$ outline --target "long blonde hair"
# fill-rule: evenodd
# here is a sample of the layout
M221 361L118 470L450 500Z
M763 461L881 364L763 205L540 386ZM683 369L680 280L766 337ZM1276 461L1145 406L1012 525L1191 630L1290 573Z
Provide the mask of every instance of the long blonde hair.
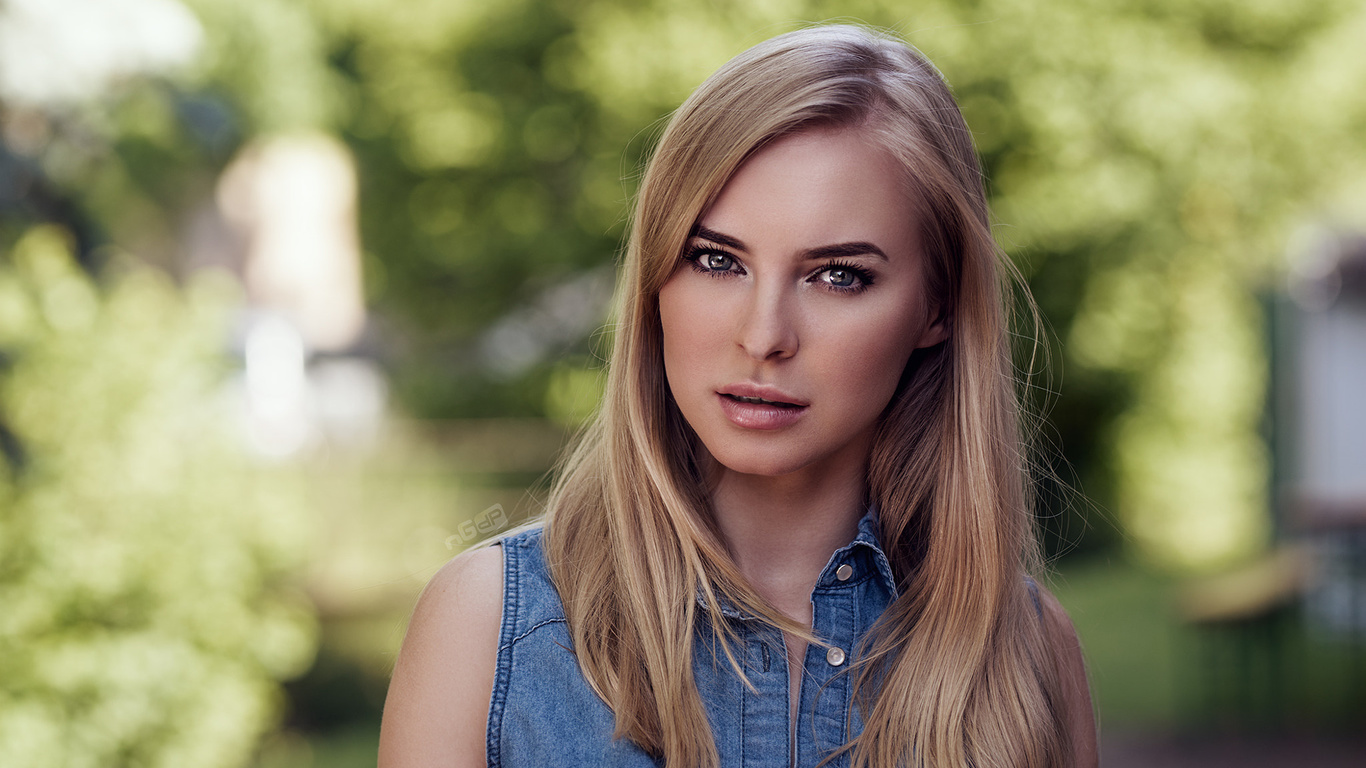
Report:
M699 593L728 662L745 677L731 650L736 635L719 609L722 597L794 635L821 642L754 593L729 556L713 519L697 461L699 441L674 404L664 373L658 294L675 267L691 229L745 159L775 138L815 126L858 128L888 149L904 166L908 196L917 203L927 260L927 291L952 329L947 342L914 354L875 438L866 482L900 594L871 628L850 670L864 730L847 745L854 766L1069 766L1057 666L1025 577L1036 558L1007 329L1004 282L1013 272L992 238L981 173L969 132L943 79L929 62L900 40L858 27L820 26L781 35L735 57L700 86L673 116L655 151L640 188L618 290L619 306L604 402L553 489L545 526L547 563L564 604L575 652L585 678L616 714L616 736L630 739L672 767L716 767L718 756L692 670Z

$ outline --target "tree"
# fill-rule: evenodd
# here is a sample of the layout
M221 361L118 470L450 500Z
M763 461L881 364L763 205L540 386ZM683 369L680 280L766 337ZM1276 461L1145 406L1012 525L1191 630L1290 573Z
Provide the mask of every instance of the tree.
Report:
M103 290L73 263L66 236L55 226L31 227L9 253L8 265L0 270L0 337L7 359L0 395L10 459L0 469L0 599L7 606L0 624L0 762L7 766L235 766L246 762L260 733L274 725L282 710L277 681L298 674L311 662L316 642L312 609L294 581L313 528L297 477L247 457L221 408L223 361L219 351L231 289L212 279L197 279L184 293L145 265L123 264Z

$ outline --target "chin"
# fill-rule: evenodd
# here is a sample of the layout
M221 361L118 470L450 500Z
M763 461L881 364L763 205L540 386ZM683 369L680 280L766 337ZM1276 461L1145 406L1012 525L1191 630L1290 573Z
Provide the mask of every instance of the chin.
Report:
M735 451L732 453L712 454L714 459L722 466L731 472L747 475L774 477L786 475L802 469L808 463L802 458L786 455L766 455L762 452L753 452Z

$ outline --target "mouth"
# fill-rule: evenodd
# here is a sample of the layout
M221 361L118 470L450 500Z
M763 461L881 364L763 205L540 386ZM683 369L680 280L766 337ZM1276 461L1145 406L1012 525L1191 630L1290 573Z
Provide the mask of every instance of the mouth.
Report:
M775 386L746 381L731 384L717 390L717 394L725 400L752 406L766 406L797 409L807 407L810 403Z
M796 403L774 400L770 400L759 397L744 396L726 393L719 393L725 398L741 403L772 406L795 409L806 407Z
M735 426L748 430L783 430L799 423L809 409L810 403L774 387L747 382L743 382L728 386L717 392L722 412Z

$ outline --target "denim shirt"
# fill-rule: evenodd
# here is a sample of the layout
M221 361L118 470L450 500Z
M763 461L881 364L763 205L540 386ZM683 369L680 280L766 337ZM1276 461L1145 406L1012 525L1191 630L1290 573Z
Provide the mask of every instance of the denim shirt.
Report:
M857 538L831 555L812 593L813 633L831 646L808 645L805 655L795 736L793 740L786 647L778 630L723 603L722 611L744 642L734 650L755 690L747 689L722 651L712 652L710 621L700 614L693 653L694 674L723 766L742 768L784 768L813 766L863 729L852 700L849 666L859 641L895 597L895 581L876 534L876 514L871 510L859 521ZM490 768L561 766L613 766L643 768L663 765L627 739L613 740L614 714L583 677L573 652L562 604L548 574L539 527L503 538L504 596L496 674L487 725L487 760ZM847 767L847 754L830 765Z

